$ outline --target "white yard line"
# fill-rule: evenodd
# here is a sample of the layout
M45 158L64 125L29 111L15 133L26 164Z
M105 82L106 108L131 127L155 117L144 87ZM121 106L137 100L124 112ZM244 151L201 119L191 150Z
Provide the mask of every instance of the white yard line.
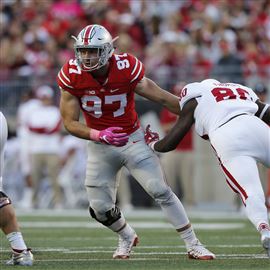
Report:
M104 228L104 226L96 222L91 222L69 221L70 222L62 221L32 221L30 222L20 222L20 226L26 228ZM242 228L246 225L243 223L192 223L193 227L196 229L206 230L210 230L237 229ZM144 222L138 221L140 222L129 222L130 225L135 228L152 229L168 229L173 228L170 223L162 222Z
M148 246L136 247L133 251L133 256L141 256L141 258L136 258L132 257L128 260L133 261L155 261L153 260L162 261L167 261L172 260L172 258L152 257L159 255L176 255L175 260L179 260L178 255L186 255L186 251L167 251L169 252L160 251L142 252L142 250L147 249L157 249L172 248L176 249L178 248L185 249L185 246L167 246ZM90 247L86 249L75 250L71 250L66 248L40 248L36 247L35 250L37 252L57 252L65 254L78 254L111 254L116 247L110 246L97 246L93 247ZM216 254L217 260L228 259L232 260L247 259L269 259L267 255L262 253L260 254L252 254L248 253L242 254ZM113 259L99 258L101 259L93 258L82 259L78 258L74 258L70 259L66 258L64 259L44 259L40 260L36 259L36 261L45 262L52 262L85 261L114 261ZM256 245L210 245L210 247L227 248L241 248L245 247L248 248L252 247L257 248L261 247L261 245ZM1 249L1 252L9 252L9 249Z
M52 216L59 217L88 217L89 215L88 209L55 209L57 210L51 209L19 209L17 216L49 216L54 217ZM246 217L243 213L236 211L214 211L210 210L208 211L204 210L192 209L186 209L189 217L207 219L224 219L228 220L235 219L242 219ZM157 208L155 209L152 208L138 209L135 208L134 210L127 212L123 212L127 218L164 218L162 210Z
M81 254L88 253L111 253L111 250L115 250L115 246L93 246L89 247L83 248L78 249L72 248L71 249L62 247L57 248L53 248L35 247L35 251L38 252L57 252L78 254L81 253ZM176 249L174 250L181 249L185 249L187 248L183 245L175 245L167 246L163 245L165 246L139 246L134 249L134 250L138 251L150 249ZM248 245L207 245L207 247L216 248L252 248L261 248L263 247L259 244L252 244ZM136 252L136 254L169 254L174 253L181 254L185 254L185 252L181 252L175 251L166 252L160 251L162 252L142 252L140 253ZM1 249L1 251L5 252L9 252L11 250L9 249ZM234 255L238 255L240 254L236 254ZM245 255L247 254L242 254Z
M216 260L223 259L237 260L242 259L268 259L270 258L266 255L262 254L256 255L258 254L216 254ZM37 260L35 261L48 262L57 262L64 261L62 262L73 261L115 261L115 259L108 259L102 258L98 259L94 258L84 259L79 259L73 258L75 259L63 259L41 260ZM173 259L171 258L162 258L158 257L144 258L134 258L130 257L129 261L170 261ZM178 253L175 255L186 255L186 253ZM162 254L164 255L168 255L170 254L164 253ZM180 258L176 258L176 260L180 260Z
M216 260L222 260L226 259L235 260L259 259L268 259L270 258L266 256L268 255L261 254L257 255L258 254L215 254L217 255ZM77 258L67 259L69 258L63 259L44 259L40 260L35 258L36 263L37 262L67 262L72 261L70 262L75 262L90 261L88 262L94 261L98 261L102 262L107 261L115 261L115 259L111 259L101 258L100 259L96 258L89 258L83 259ZM130 257L129 261L171 261L174 259L170 258L152 257L148 258L144 257L145 258L134 258ZM178 253L176 254L172 254L175 255L186 255L186 253ZM175 261L181 261L181 258L180 258L175 257ZM164 253L162 254L164 255L168 255L170 254ZM0 260L0 261L4 262L6 260Z

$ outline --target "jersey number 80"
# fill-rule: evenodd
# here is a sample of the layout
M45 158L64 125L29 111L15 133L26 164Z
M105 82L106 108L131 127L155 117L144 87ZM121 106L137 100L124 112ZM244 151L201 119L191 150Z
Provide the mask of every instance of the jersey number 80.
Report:
M251 97L248 92L244 89L240 88L236 88L235 90L236 92L229 88L218 87L216 88L215 88L211 91L217 102L224 101L222 100L236 99L240 99L244 100L248 99L251 100Z

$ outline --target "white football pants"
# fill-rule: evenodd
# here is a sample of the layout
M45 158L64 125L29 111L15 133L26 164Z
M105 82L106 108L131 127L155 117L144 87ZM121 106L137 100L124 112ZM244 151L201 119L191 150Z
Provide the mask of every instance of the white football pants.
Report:
M265 198L262 186L260 180L256 160L268 167L270 166L270 128L265 123L255 116L242 115L235 118L230 121L210 134L210 140L212 145L215 150L220 162L221 167L229 185L235 192L240 194L242 200L246 207L246 212L248 217L257 229L260 222L268 223L267 210L265 204Z

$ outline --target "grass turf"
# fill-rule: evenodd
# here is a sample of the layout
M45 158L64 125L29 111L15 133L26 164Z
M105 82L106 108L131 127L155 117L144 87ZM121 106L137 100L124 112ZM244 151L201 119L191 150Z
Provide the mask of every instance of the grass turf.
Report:
M207 247L217 255L217 259L212 261L189 260L186 255L186 250L183 243L169 224L160 217L145 217L129 218L129 222L148 222L154 224L161 222L165 223L164 228L135 228L140 238L140 245L134 248L130 260L121 261L112 259L112 254L117 244L117 236L105 228L87 228L88 224L95 225L95 221L90 220L87 215L83 216L41 216L37 215L19 216L19 221L22 226L22 231L27 244L32 248L35 259L34 266L30 269L41 270L72 270L76 269L82 270L154 270L215 269L231 269L235 270L242 269L269 269L270 262L260 244L259 235L246 219L203 219L191 218L192 223L198 225L207 224L212 225L217 223L226 224L241 224L242 228L230 229L205 229L195 228L198 237ZM5 266L5 262L11 255L6 237L1 232L1 243L0 270L13 269L13 266ZM80 222L75 225L71 222Z

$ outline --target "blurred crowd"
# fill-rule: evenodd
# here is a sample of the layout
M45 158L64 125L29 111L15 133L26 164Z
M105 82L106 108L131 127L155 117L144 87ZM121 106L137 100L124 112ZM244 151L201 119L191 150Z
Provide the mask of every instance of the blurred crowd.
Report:
M60 208L67 207L72 208L82 206L83 201L87 201L84 189L84 185L86 161L86 141L79 139L67 134L63 131L59 108L54 105L54 92L52 88L47 85L42 85L33 92L26 93L17 110L17 127L16 134L9 129L9 136L5 151L4 189L8 191L12 196L14 204L20 207L27 208Z
M1 25L0 29L1 43L0 47L1 81L9 79L14 70L16 75L26 77L34 75L49 75L54 80L55 72L68 59L73 56L73 44L72 35L77 35L82 28L89 24L97 23L103 25L111 32L112 36L120 36L117 46L119 52L131 52L140 58L145 64L148 75L169 90L175 81L186 80L199 80L209 76L214 70L215 77L219 77L223 80L231 80L249 83L259 80L269 83L270 71L270 4L269 0L150 0L1 0Z
M175 92L176 83L202 80L210 76L223 82L228 81L242 83L267 93L266 89L270 87L270 0L106 0L1 0L0 5L0 64L0 100L1 110L9 117L15 117L18 124L17 136L9 141L7 156L21 155L20 145L23 137L20 129L23 125L20 116L22 105L39 99L37 93L40 86L45 85L53 90L50 106L57 105L59 96L56 85L56 77L59 70L64 63L74 56L72 35L76 36L87 24L100 24L107 28L113 37L118 36L116 53L129 52L136 56L145 64L147 76L169 91ZM83 143L74 141L57 127L57 113L55 108L51 108L54 117L49 118L49 122L55 120L55 132L46 135L56 135L54 144L58 150L60 159L46 165L47 171L54 171L49 167L59 163L55 176L49 176L54 192L49 200L45 192L43 202L35 202L35 179L48 178L45 170L44 176L36 176L32 171L32 179L27 180L30 171L21 164L20 170L16 169L16 161L7 159L11 167L6 171L10 179L24 178L25 196L33 199L32 206L37 207L45 202L55 207L59 204L58 200L74 206L82 197L80 187L83 186L84 175L77 175L76 168L71 169L77 161L70 153L75 152L79 155L85 155ZM33 140L48 129L41 127L31 127L35 122L35 113L29 114L32 109L28 108L28 117L27 132L34 133ZM190 165L194 162L189 156L193 151L192 134L178 150L182 157L184 150ZM175 120L168 112L162 112L161 128L166 132L166 127L171 126ZM186 203L193 205L192 183L188 180L182 183L182 192L186 192L191 201ZM26 204L19 189L17 196L14 189L8 192L15 198ZM42 158L35 156L35 149L31 156L37 167ZM175 178L187 178L176 174L177 164L174 169L168 169L175 174ZM146 111L145 103L141 99L142 112ZM64 193L75 197L60 198ZM125 204L132 205L131 195ZM41 103L35 109L42 113ZM48 142L42 150L48 153ZM26 193L29 186L31 197ZM176 161L176 156L171 155L171 159ZM36 96L29 96L34 90ZM161 107L155 111L160 114ZM20 176L12 177L19 172ZM70 192L73 188L77 192ZM127 199L123 197L122 202Z

